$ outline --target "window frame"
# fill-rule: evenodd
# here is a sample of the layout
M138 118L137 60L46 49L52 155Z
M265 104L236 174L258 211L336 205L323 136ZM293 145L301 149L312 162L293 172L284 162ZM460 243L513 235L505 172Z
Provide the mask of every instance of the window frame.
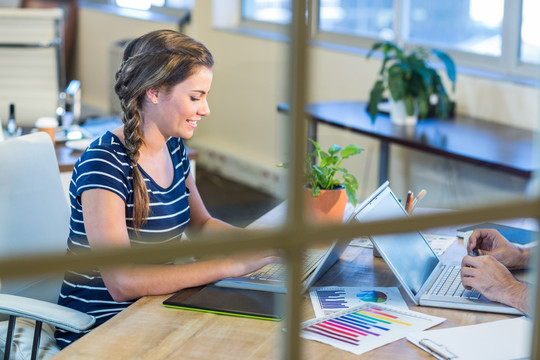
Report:
M522 1L505 0L502 27L502 36L501 55L496 57L446 48L439 44L404 42L403 37L403 25L402 16L396 16L394 20L394 31L397 35L395 41L408 49L419 46L438 48L448 53L455 61L460 71L478 76L503 79L514 82L540 87L540 64L521 62L519 52L521 40L521 21ZM308 17L308 39L312 45L323 47L339 49L350 53L366 54L374 43L380 40L375 38L321 31L318 27L318 18L321 0L307 0ZM274 33L282 36L288 34L288 26L286 25L242 18L242 0L232 0L238 2L238 11L240 15L240 20L237 27L248 30L263 31L268 37L268 33ZM408 0L394 0L394 14L403 14L402 10Z
M81 255L76 258L68 257L63 254L21 258L11 258L0 260L0 272L6 276L13 275L23 275L91 266L107 266L153 259L157 261L163 258L169 258L171 253L195 255L206 255L237 250L261 249L266 246L283 248L288 254L287 260L290 266L287 308L286 328L283 358L292 359L300 358L300 308L303 302L300 290L300 263L302 250L308 246L330 241L336 238L346 238L368 233L377 234L393 233L474 222L522 217L533 217L540 220L540 202L538 198L510 203L506 202L478 208L461 210L453 212L419 216L397 220L389 220L360 224L326 225L314 227L303 219L304 206L299 189L303 186L302 167L294 164L303 163L305 154L306 123L303 111L308 87L306 72L309 64L307 37L304 14L303 1L295 1L291 29L291 48L289 72L296 75L289 78L289 82L291 110L287 141L291 174L288 185L288 202L286 224L282 227L269 232L265 230L255 230L251 232L214 234L196 238L192 241L172 246L156 246L151 249L147 248L115 249ZM540 348L540 342L532 342L532 358L537 358ZM537 339L538 331L538 307L532 315L536 320L533 335ZM538 297L538 285L531 290L534 295Z

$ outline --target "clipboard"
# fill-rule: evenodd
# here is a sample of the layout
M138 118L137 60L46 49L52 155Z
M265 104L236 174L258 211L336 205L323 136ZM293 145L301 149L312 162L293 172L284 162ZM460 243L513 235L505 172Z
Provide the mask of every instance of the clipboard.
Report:
M181 291L171 296L163 302L163 306L178 309L198 311L217 314L259 319L278 321L283 318L285 312L284 309L285 298L286 294L262 291L242 289L220 287L212 285L208 285L203 287L198 291L192 289L191 291L196 293L186 296L185 291Z
M438 359L449 359L470 360L487 359L496 360L529 358L531 346L533 324L531 320L523 316L510 319L501 320L479 324L440 329L407 334L407 340Z

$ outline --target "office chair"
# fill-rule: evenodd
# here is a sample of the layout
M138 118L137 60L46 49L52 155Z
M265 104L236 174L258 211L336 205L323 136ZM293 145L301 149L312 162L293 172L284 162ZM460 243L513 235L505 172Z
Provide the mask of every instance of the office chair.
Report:
M0 142L0 168L3 172L0 176L0 259L23 255L64 254L66 250L70 211L62 185L54 147L48 135L43 131ZM0 279L0 313L10 318L0 323L0 341L5 341L4 354L5 359L45 359L60 351L54 339L55 327L77 332L84 331L93 325L95 320L92 316L56 304L64 274L49 274L45 268L42 273L32 276Z
M68 102L73 101L73 97L79 89L78 81L70 87L66 88L66 74L64 60L64 41L63 26L64 14L62 8L0 8L0 118L7 119L9 103L15 103L17 126L32 127L37 119L41 117L57 117L61 120L65 110L66 96ZM75 117L79 116L76 109L72 109ZM78 85L76 90L73 86Z

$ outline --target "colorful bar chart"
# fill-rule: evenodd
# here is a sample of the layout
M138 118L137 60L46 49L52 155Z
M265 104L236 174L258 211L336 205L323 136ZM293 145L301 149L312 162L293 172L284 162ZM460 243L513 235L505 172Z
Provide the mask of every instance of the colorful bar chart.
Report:
M302 337L322 342L356 354L360 354L404 337L410 332L421 331L441 323L444 319L385 305L364 304L360 306L308 321L302 324Z
M321 308L334 310L337 309L348 309L347 302L345 296L346 292L342 289L323 289L325 288L316 290L317 297L319 301Z
M315 313L316 317L319 317L360 305L367 302L371 303L382 304L408 309L406 304L397 287L375 287L371 288L353 287L314 287L310 289L310 295Z

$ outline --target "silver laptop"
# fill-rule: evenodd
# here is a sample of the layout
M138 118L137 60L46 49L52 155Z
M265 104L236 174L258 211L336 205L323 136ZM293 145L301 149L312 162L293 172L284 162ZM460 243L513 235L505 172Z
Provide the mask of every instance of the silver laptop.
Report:
M441 261L431 248L423 235L419 231L410 233L375 235L370 237L373 244L399 281L409 298L417 305L512 314L523 314L514 308L489 300L474 290L467 290L461 285L460 270L460 263L454 264L446 264ZM355 209L356 220L360 222L367 222L393 218L402 218L408 216L405 210L386 182Z
M216 286L266 291L282 293L287 293L287 265L282 263L269 264L258 270L249 274L240 277L226 278L215 283ZM302 278L303 286L303 292L307 291L310 287L336 263L349 244L350 240L335 240L327 250L308 249L304 255L303 272ZM347 222L352 221L357 212L353 212L347 219Z

